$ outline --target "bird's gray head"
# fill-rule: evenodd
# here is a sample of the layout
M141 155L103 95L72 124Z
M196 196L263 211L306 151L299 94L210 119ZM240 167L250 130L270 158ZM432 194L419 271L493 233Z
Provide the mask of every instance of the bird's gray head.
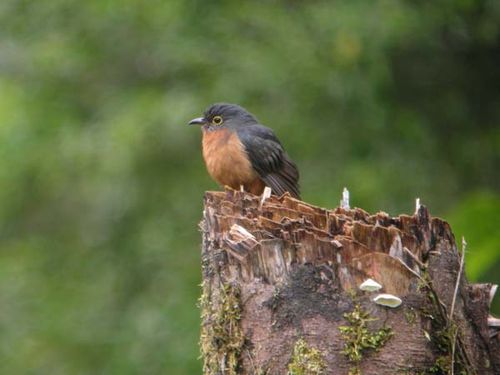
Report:
M203 125L204 128L208 130L213 130L221 128L238 129L236 128L248 125L257 124L258 120L241 106L235 104L221 103L217 103L210 106L204 113L203 117L196 118L190 121L188 125Z

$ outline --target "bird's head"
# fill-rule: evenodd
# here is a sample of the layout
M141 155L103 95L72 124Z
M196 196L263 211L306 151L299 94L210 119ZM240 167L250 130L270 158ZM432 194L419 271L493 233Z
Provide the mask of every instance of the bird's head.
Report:
M194 119L189 122L189 125L201 125L208 130L213 130L227 128L235 130L240 127L248 125L257 124L258 122L255 117L239 105L224 103L217 103L212 105L205 111L203 116Z

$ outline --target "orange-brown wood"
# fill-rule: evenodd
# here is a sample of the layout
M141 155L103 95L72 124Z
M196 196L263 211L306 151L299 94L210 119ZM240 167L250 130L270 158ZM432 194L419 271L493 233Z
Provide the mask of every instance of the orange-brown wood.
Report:
M203 151L203 155L209 175L222 186L228 186L238 190L243 186L245 190L257 195L262 193L265 186L261 179L253 168L243 145L239 139L237 134L227 129L222 129L209 131L202 129L203 137L202 141Z

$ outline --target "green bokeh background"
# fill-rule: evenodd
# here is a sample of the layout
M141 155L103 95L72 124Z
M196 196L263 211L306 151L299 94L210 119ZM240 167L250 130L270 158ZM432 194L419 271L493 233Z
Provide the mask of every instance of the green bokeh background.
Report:
M467 273L470 280L500 282L500 177L500 2L494 0L380 1L265 1L1 0L0 11L0 374L200 374L198 351L199 316L196 306L200 279L200 236L197 225L201 217L203 191L219 188L208 177L201 158L199 129L184 125L214 101L236 102L246 107L266 125L273 127L300 169L303 199L325 207L337 206L343 186L350 188L352 204L372 212L381 210L394 214L413 212L416 196L436 215L449 220L458 239L464 234L468 242Z

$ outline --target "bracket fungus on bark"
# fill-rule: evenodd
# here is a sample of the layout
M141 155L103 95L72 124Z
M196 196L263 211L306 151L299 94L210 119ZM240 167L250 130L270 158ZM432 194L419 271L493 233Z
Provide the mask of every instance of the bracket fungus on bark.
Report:
M359 208L349 209L348 194L344 194L342 207L330 210L314 206L287 196L260 198L240 191L206 192L204 215L201 227L203 234L202 265L203 278L202 313L202 355L205 365L203 374L286 374L292 368L315 368L318 374L431 374L460 373L488 375L500 373L500 340L493 318L489 316L489 306L496 287L490 284L469 284L460 270L460 256L450 226L443 220L431 217L427 209L417 201L416 214L392 217L385 213L370 214ZM383 286L383 293L395 296L402 301L397 310L373 303L373 292L360 291L359 286L369 278ZM302 363L308 356L321 359L321 365ZM363 329L364 335L349 335L357 329ZM301 344L302 352L297 351L297 343ZM356 323L362 318L363 324Z
M398 297L391 294L379 294L372 300L376 303L380 305L389 307L394 308L398 307L402 304L402 300Z
M380 290L382 287L382 285L377 282L376 281L369 278L365 280L359 287L360 290L371 292Z

